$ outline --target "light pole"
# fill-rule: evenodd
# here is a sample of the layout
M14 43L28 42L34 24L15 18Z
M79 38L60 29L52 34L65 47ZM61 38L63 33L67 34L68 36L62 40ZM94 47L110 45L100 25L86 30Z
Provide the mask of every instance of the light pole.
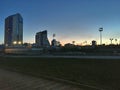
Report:
M57 34L53 34L53 40L54 38L56 35Z
M75 41L72 41L73 46L75 43Z
M111 44L112 46L112 42L113 38L110 38Z
M117 41L117 39L115 39L116 46L118 44Z
M102 34L103 28L101 28L103 27L99 28L100 36L100 45L102 45Z

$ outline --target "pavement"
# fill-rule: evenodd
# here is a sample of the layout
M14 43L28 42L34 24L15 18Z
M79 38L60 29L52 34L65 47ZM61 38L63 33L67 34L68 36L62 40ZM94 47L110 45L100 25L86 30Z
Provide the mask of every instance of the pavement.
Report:
M53 81L41 78L31 76L22 74L21 73L13 72L1 69L0 70L0 90L88 90L90 89L86 89L78 87L78 86L65 83L64 83L57 81Z
M20 57L25 57L23 58L27 57L25 58L31 57L35 57L48 58L72 58L85 59L102 59L107 60L112 59L116 59L120 60L120 56L94 56L96 55L90 56L58 56L54 55L56 56L52 55L48 55L34 56L35 55L31 56L26 56L28 55L24 56L24 55L21 56L17 55L19 56L11 55L3 55L3 57L15 57L13 58L17 57L15 58Z

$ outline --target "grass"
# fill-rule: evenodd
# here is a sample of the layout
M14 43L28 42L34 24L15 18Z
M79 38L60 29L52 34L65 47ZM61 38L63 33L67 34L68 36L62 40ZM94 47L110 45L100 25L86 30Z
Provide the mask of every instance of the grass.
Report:
M30 57L26 58L20 57L16 58L8 57L0 57L0 67L3 68L11 70L13 70L24 73L33 75L38 77L45 76L43 75L48 76L60 78L72 81L79 83L81 83L95 86L99 87L108 88L110 88L114 90L120 90L120 85L119 87L120 79L120 60L110 60L88 59L84 59L66 58L46 58ZM111 89L107 89L109 90Z

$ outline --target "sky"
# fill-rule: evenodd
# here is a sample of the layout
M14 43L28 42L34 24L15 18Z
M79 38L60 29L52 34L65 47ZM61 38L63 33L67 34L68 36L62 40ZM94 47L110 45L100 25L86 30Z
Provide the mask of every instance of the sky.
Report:
M40 31L47 30L48 32L48 38L50 42L53 38L53 34L57 34L56 35L55 39L63 44L68 43L72 43L72 41L75 41L75 44L82 45L80 44L84 45L87 40L86 44L90 44L92 40L96 40L98 45L100 42L100 35L99 28L103 26L102 39L102 43L109 44L110 42L110 38L114 38L113 43L115 43L115 39L117 39L117 43L119 43L120 41L120 0L1 0L0 3L0 44L4 43L4 26L5 18L9 16L14 14L19 13L22 15L23 19L23 34L24 42L33 43L35 42L35 34Z

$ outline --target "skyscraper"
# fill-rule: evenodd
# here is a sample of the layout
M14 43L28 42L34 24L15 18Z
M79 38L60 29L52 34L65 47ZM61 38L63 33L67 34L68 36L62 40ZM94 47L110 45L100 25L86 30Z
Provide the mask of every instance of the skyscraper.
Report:
M47 37L47 30L45 30L41 32L37 32L35 37L36 45L40 47L49 47L50 45L50 44Z
M18 13L7 17L5 20L5 31L4 42L5 46L16 46L24 44L23 43L23 20L22 16Z

